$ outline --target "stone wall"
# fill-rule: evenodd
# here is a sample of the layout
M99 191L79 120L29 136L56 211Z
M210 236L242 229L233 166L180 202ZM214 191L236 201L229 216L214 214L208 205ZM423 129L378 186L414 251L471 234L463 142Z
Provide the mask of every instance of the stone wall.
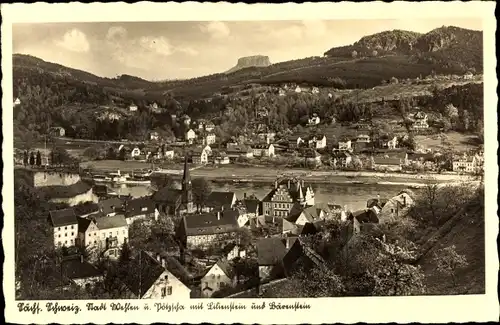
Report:
M46 171L35 171L33 177L33 181L34 187L53 186L67 186L75 184L80 181L80 176L74 173L70 173Z

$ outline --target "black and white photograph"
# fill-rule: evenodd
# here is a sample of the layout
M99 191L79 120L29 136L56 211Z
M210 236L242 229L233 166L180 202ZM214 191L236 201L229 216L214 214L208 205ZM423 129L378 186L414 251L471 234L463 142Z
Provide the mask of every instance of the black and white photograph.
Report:
M12 22L11 101L3 110L11 110L12 122L12 151L10 158L13 200L8 218L13 219L12 256L16 302L47 301L98 301L149 300L162 303L225 304L235 300L259 305L268 300L318 298L469 296L486 295L485 193L486 171L486 146L486 118L483 18L446 16L423 18L323 19L211 20ZM81 312L100 308L98 302Z

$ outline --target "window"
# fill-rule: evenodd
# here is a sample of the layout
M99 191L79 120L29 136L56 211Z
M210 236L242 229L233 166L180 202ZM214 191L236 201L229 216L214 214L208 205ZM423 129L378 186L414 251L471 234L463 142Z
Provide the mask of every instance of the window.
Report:
M71 239L70 242L70 244L73 244L73 239Z
M168 275L165 275L164 278L165 281L168 281Z
M94 242L95 245L97 243L95 239Z
M172 286L168 286L167 289L167 295L172 295Z
M66 239L64 243L67 244L67 240Z
M394 211L394 209L391 209L391 213L395 212Z
M65 237L67 237L67 233L65 233Z
M67 227L64 227L64 230L67 230Z
M59 233L58 237L60 238L61 236Z
M123 234L125 234L125 230L123 230Z
M220 288L224 288L226 284L224 282L220 282L219 285Z
M74 232L72 232L71 235L74 236Z
M161 296L164 297L166 296L166 291L167 291L165 287L161 289Z
M74 229L74 226L72 224L71 229Z

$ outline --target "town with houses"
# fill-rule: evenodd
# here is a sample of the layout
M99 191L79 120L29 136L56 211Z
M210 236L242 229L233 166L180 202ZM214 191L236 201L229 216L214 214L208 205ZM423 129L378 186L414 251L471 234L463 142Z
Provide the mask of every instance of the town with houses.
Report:
M16 136L14 157L16 245L16 299L51 297L70 299L162 299L172 301L202 298L250 298L385 295L418 295L443 282L450 283L447 293L478 293L471 288L457 289L455 269L466 269L479 283L481 264L470 257L480 255L483 236L480 230L464 239L474 238L474 244L458 246L462 253L472 246L468 262L455 252L454 240L463 235L449 230L467 218L467 226L456 227L465 232L483 224L484 200L481 184L484 179L483 126L478 90L482 85L482 75L471 68L460 75L440 74L433 72L426 77L385 79L380 86L364 89L344 89L291 81L238 85L248 93L217 91L205 98L189 99L181 105L168 91L163 92L164 102L152 98L137 100L107 92L93 96L88 82L82 89L76 86L66 93L82 93L99 103L86 110L76 110L69 104L53 115L45 129L30 133L35 123L29 110L50 103L33 96L40 91L35 86L15 93L13 107L16 113L15 124L30 125ZM425 84L426 96L397 97L395 87L415 87ZM347 206L340 198L341 187L318 194L330 184L340 185L363 206ZM423 278L436 270L436 262L440 272L452 280L428 282ZM359 93L382 92L370 105L359 101ZM82 115L78 130L66 123L75 111ZM205 109L186 109L200 102L207 104L223 100L221 106L199 106ZM145 194L123 194L120 189L141 188ZM453 90L442 96L440 84L445 83ZM215 183L231 184L231 189L210 186ZM377 51L370 51L369 60L379 59ZM29 77L18 77L21 90ZM443 271L443 262L457 263ZM439 247L433 245L444 237L447 241ZM244 186L244 191L236 193L235 185ZM350 59L356 60L359 54L354 50ZM32 253L43 249L43 258ZM174 102L177 109L165 108ZM478 289L485 286L471 281ZM380 195L378 186L386 186Z

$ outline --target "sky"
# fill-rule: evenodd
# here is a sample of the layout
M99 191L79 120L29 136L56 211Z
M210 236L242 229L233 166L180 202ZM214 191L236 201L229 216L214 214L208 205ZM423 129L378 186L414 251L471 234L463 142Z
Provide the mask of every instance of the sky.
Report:
M388 30L399 29L425 33L442 26L454 26L482 31L481 19L441 19L430 20L355 20L297 21L221 21L199 22L188 21L174 22L110 22L13 24L13 53L29 54L47 61L86 71L104 77L115 77L123 74L127 74L150 80L183 79L227 71L234 66L240 57L255 55L267 55L273 63L313 56L320 56L332 47L352 44L364 36Z

